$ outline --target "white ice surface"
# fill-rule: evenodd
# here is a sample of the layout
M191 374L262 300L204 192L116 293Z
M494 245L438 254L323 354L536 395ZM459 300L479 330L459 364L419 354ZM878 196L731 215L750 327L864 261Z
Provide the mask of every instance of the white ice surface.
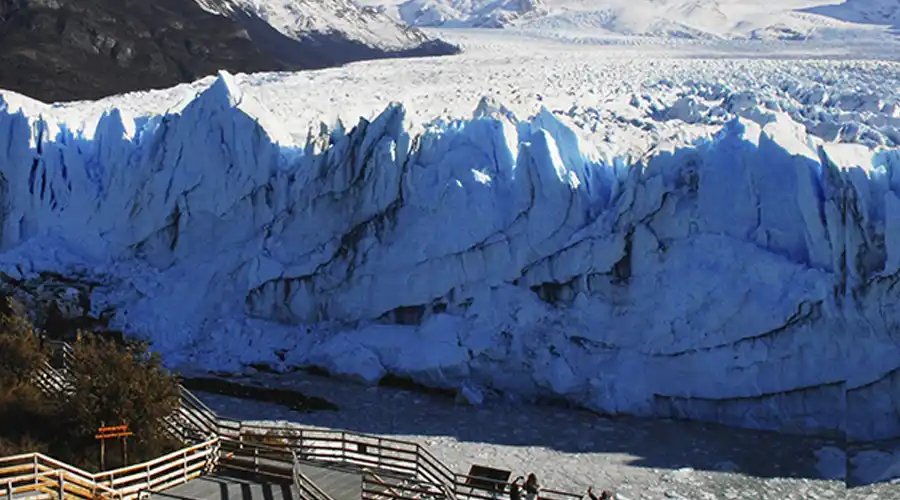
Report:
M433 385L568 399L601 411L691 417L765 428L848 432L855 439L900 435L896 396L900 382L896 280L900 257L897 66L889 63L682 59L494 39L471 37L469 54L455 58L371 62L311 73L224 76L168 90L113 97L102 101L49 106L9 93L0 93L0 171L3 175L2 270L17 277L48 269L105 283L93 293L94 309L115 308L114 325L151 339L172 365L239 370L241 363L314 364L370 382L391 371ZM498 98L508 109L484 101L477 120L468 119L481 92ZM374 120L336 124L336 117L375 116Z
M564 32L586 35L633 35L679 39L736 39L804 41L834 38L854 39L859 37L886 36L900 24L900 6L893 0L781 0L776 2L764 0L358 0L363 5L376 6L412 26L513 28L548 34Z

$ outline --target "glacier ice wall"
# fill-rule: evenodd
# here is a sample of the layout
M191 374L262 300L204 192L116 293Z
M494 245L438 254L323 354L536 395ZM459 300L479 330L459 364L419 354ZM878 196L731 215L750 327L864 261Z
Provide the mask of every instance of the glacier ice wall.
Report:
M630 161L588 143L547 110L522 123L488 112L477 119L435 125L415 134L405 127L403 107L393 105L372 121L362 120L352 129L321 127L300 147L291 147L265 113L224 74L177 113L134 119L112 110L90 130L73 130L51 116L31 116L0 99L1 269L14 276L48 270L90 277L108 286L95 290L94 307L115 307L115 325L150 338L169 360L201 363L211 368L261 361L315 365L373 382L387 373L407 375L424 384L573 401L599 411L690 418L785 431L845 434L855 440L900 437L900 152L812 141L801 126L782 114L762 125L742 119L727 123L714 138Z

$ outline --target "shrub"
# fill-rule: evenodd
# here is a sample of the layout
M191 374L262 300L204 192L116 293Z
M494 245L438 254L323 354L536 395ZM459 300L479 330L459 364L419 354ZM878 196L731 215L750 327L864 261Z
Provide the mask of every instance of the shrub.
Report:
M150 459L176 448L180 445L165 434L162 421L177 409L179 402L178 379L162 367L159 356L151 352L146 344L111 340L89 333L82 333L73 347L70 368L67 378L71 391L59 392L47 391L37 382L36 371L46 368L49 354L40 337L36 336L20 305L8 301L0 304L0 456L40 451L83 468L96 469L98 462L98 444L94 437L99 426L128 424L134 435L128 438L128 450L131 463ZM110 443L106 466L118 466L116 443Z
M35 334L28 320L19 312L20 306L8 297L4 301L6 310L14 311L14 314L0 315L0 372L0 390L6 391L14 387L32 384L35 372L43 367L48 358L39 337Z
M82 333L73 347L70 381L74 392L59 403L72 432L91 440L99 427L127 424L135 435L128 441L135 444L133 457L143 456L147 457L170 450L174 444L164 432L163 420L178 409L180 395L177 378L163 367L160 357L144 343L121 343L92 334Z

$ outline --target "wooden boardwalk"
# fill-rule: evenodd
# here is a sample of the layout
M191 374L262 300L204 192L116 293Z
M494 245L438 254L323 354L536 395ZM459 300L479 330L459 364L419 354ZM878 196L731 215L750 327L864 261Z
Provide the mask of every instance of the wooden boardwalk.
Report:
M161 492L155 492L150 496L150 500L301 500L290 483L277 483L257 481L215 474L195 478L189 482Z
M300 471L312 482L326 493L334 500L359 500L362 492L362 474L331 468L300 464Z
M194 479L186 483L164 491L151 493L150 500L302 500L290 482L273 480L266 478L239 477L231 474L212 474ZM300 465L301 472L334 500L359 500L361 495L362 476L352 472L308 465Z

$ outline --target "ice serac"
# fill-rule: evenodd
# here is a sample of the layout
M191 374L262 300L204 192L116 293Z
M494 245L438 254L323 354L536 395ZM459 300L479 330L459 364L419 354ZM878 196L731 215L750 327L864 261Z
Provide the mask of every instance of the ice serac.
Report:
M845 435L856 441L900 436L900 155L896 150L817 142L787 116L778 115L763 126L741 119L727 123L712 139L655 154L637 163L610 154L604 144L589 144L553 113L545 110L524 122L483 103L475 119L441 123L413 133L399 104L351 128L314 128L305 145L296 145L225 73L181 110L162 116L132 118L112 110L85 131L54 120L54 110L22 112L9 97L0 104L0 171L3 175L1 270L17 277L52 269L105 284L92 292L93 309L115 309L114 326L151 338L171 363L196 363L231 370L243 363L313 364L372 383L390 372L430 385L460 389L469 402L497 392L569 400L603 412L694 418L768 429Z

